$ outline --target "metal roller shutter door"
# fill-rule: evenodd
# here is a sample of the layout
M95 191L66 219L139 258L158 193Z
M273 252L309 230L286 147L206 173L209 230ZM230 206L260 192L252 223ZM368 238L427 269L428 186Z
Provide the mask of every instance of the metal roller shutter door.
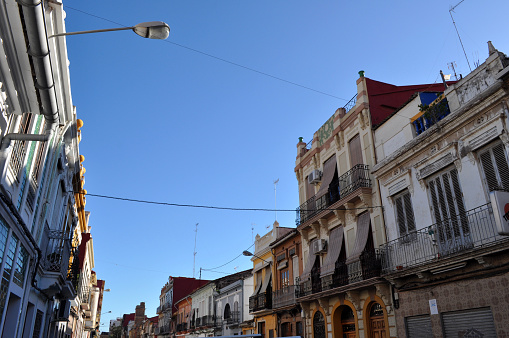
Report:
M453 338L462 337L478 336L479 334L483 337L497 337L496 331L493 318L492 313L490 308L482 308L478 309L475 309L451 312L442 314L443 325L445 336Z
M431 317L427 315L423 316L408 317L406 318L407 338L427 338L432 336L431 321Z

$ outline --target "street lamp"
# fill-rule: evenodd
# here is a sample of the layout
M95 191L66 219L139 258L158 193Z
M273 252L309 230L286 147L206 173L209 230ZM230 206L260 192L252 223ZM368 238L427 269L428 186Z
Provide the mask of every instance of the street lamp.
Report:
M245 256L253 256L258 258L265 262L265 263L269 264L271 263L258 256L250 252L251 251L244 250L242 254Z
M113 312L111 310L106 312L100 313L100 315L108 313L109 313Z
M49 38L61 36L75 35L84 34L104 32L114 31L129 30L133 30L136 34L145 38L155 39L159 39L164 40L169 36L170 29L169 25L163 22L159 21L154 21L152 22L147 22L141 23L131 27L113 28L109 29L91 30L74 32L70 32L55 34L50 36Z

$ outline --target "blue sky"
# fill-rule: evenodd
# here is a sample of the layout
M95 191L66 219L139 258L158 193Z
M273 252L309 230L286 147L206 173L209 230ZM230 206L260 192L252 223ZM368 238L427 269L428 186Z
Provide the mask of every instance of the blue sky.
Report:
M373 1L195 1L191 0L113 1L75 1L65 0L67 31L72 31L130 26L143 21L166 21L171 27L170 37L164 41L143 39L128 31L67 37L73 100L79 117L84 121L80 151L85 157L86 189L91 194L173 203L240 208L274 208L274 180L278 179L277 192L277 209L295 209L298 205L297 181L293 172L298 136L310 141L314 132L340 107L356 93L357 72L362 69L369 78L398 85L432 83L438 80L439 70L450 73L447 63L455 61L457 74L468 75L469 69L449 14L449 7L459 2ZM103 311L102 322L107 325L112 318L133 312L137 303L146 302L146 315L154 317L161 288L170 276L193 276L194 225L199 222L197 238L196 277L200 268L212 268L229 261L251 245L253 232L263 235L275 220L274 212L217 210L150 205L88 196L86 209L90 211L97 274L111 291L104 296ZM483 62L487 56L487 41L491 40L500 51L509 53L509 42L505 23L509 5L507 1L484 1L464 0L453 14L472 68L475 61ZM203 272L203 279L213 279L251 267L250 260L243 256L214 272ZM294 227L295 211L276 214L280 225Z

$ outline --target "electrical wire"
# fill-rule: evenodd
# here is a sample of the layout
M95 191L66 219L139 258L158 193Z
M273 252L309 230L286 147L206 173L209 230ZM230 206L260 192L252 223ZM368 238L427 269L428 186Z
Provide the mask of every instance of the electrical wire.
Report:
M240 254L228 262L216 267L208 269L200 268L203 271L210 271L215 270L219 268L223 267L229 264L237 259L244 254L242 253ZM247 250L248 250L254 246L254 242L251 246L246 249Z
M162 41L188 50L229 64L264 76L296 86L305 89L324 95L348 102L350 100L343 98L318 90L314 89L310 87L302 85L292 81L287 80L277 76L272 75L268 73L261 71L255 69L208 53L199 50L194 48L190 47L168 40L164 40ZM65 4L64 6L69 9L112 23L118 25L122 27L130 27L106 18L69 6Z
M137 199L128 198L111 196L81 192L74 191L73 194L81 194L87 196L95 197L125 201L139 203L160 205L169 206L182 207L195 208L214 209L218 210L241 211L254 211L275 212L273 211L282 212L296 212L296 209L280 209L258 208L246 208L224 207L205 205L184 204L164 202L143 200ZM365 207L353 208L324 208L319 210L327 210L331 211L338 210L361 210L377 208L383 208L383 206L363 206ZM307 210L303 209L299 209L299 211L317 211L314 209Z

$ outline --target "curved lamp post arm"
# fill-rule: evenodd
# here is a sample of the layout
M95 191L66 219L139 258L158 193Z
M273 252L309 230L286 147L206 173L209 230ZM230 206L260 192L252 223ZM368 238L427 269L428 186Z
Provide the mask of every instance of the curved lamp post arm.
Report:
M49 36L49 38L63 36L77 35L84 34L105 32L116 31L129 30L133 30L136 34L145 38L156 39L160 39L164 40L169 36L170 28L166 23L159 21L154 21L152 22L146 22L138 24L132 27L127 27L104 29L92 30L62 33L56 34Z

